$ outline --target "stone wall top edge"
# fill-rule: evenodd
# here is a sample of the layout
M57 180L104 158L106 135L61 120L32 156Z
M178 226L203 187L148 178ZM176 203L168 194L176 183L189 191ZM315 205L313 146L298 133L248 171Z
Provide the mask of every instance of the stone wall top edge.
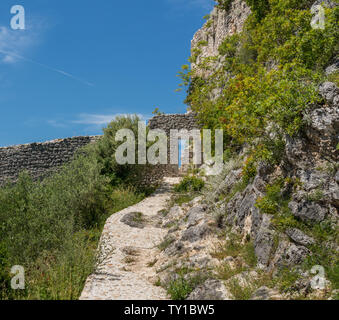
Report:
M17 149L27 147L34 145L44 145L60 143L64 141L75 140L79 140L87 138L92 139L98 139L103 136L101 135L91 135L87 136L76 136L51 140L42 142L34 142L23 144L14 145L6 146L0 146L0 150L11 149Z

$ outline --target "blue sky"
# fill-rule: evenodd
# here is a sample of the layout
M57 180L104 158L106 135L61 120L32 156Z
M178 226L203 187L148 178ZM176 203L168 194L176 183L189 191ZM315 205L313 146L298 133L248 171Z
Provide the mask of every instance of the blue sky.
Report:
M81 135L101 134L101 128L116 114L136 113L148 118L156 106L166 113L181 113L187 111L183 102L186 93L175 93L180 80L176 75L182 65L187 63L187 59L190 53L190 41L195 33L204 23L203 16L209 13L213 6L214 0L131 0L127 1L107 0L20 0L0 0L0 146L4 146ZM26 30L11 30L10 21L13 16L10 12L12 5L21 5L25 8Z

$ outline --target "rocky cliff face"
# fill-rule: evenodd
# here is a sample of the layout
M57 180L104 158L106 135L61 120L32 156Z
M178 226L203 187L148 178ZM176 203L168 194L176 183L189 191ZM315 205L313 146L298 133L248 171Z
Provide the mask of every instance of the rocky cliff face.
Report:
M338 168L339 152L338 148L339 136L339 88L333 82L325 82L319 88L319 94L323 99L323 103L315 105L303 114L307 124L303 133L295 137L285 136L285 144L281 163L277 165L259 164L256 176L247 184L242 183L242 168L246 155L246 147L233 159L226 163L223 173L218 177L209 180L209 191L186 204L173 206L166 212L162 227L170 229L163 243L163 250L156 263L158 267L158 281L170 287L178 287L182 284L196 288L189 294L188 299L291 299L304 297L327 299L338 295L338 263L328 267L327 262L338 261L339 249L338 231L339 227L339 173ZM229 13L214 9L208 22L197 32L192 41L192 55L196 54L196 60L191 64L194 69L204 58L215 57L213 68L218 68L218 48L224 38L240 30L251 11L244 2L235 0ZM312 269L317 265L325 269L322 286L316 286ZM339 71L337 58L326 70L327 74ZM208 78L209 74L203 71L199 75Z
M210 15L209 20L204 25L194 36L191 42L192 54L197 53L196 61L192 64L192 68L195 68L203 59L207 58L214 57L218 60L220 58L218 48L226 37L242 31L244 23L251 12L245 1L241 0L234 0L231 5L229 11L221 10L217 8L214 8ZM214 67L215 69L218 65L217 61Z
M320 92L326 100L325 106L318 106L307 115L311 119L305 136L296 138L286 137L285 159L281 165L276 167L271 167L264 165L258 168L258 173L253 182L243 191L238 193L228 202L220 201L220 207L227 213L226 223L243 233L247 233L254 241L255 250L260 266L271 270L281 266L294 266L301 263L311 252L307 247L315 242L300 230L288 228L281 234L272 223L272 215L261 213L256 204L259 199L265 196L267 190L267 186L274 182L278 177L292 181L298 181L298 185L294 186L294 190L288 190L293 186L286 184L282 187L282 198L284 192L292 194L288 207L295 218L307 224L331 225L334 231L339 227L338 204L339 189L338 152L336 148L339 130L339 106L337 102L339 92L337 87L332 83L326 83L320 88ZM237 181L234 177L240 178L241 170L232 170L225 178L222 187L216 191L216 195L232 189Z
M334 229L338 227L338 202L339 190L338 179L339 175L338 166L339 152L337 146L339 139L339 89L334 83L326 82L319 87L319 94L324 98L325 104L315 106L304 115L308 124L305 130L305 134L296 138L286 137L286 146L284 159L281 165L277 167L269 167L264 164L258 168L258 173L253 182L242 191L236 193L230 200L218 202L212 209L226 214L226 223L241 233L247 233L254 241L255 250L260 266L271 270L278 266L290 266L299 264L311 253L306 244L310 245L313 240L297 229L290 229L280 236L281 240L277 242L277 230L271 223L272 215L262 214L256 205L259 199L265 196L268 186L279 177L293 181L298 181L299 185L292 192L288 184L284 186L286 193L290 192L292 198L288 206L294 217L306 223L330 223ZM211 14L210 19L195 35L192 41L192 53L198 48L196 62L192 64L192 69L205 58L214 57L218 60L218 48L226 37L242 30L244 23L251 12L245 1L237 0L232 2L229 12L215 8ZM217 201L219 194L226 194L232 191L241 178L241 169L236 169L229 172L215 192L215 197L212 202ZM337 61L326 69L327 73L336 72ZM334 7L333 1L328 1L327 6ZM219 67L217 62L213 68Z

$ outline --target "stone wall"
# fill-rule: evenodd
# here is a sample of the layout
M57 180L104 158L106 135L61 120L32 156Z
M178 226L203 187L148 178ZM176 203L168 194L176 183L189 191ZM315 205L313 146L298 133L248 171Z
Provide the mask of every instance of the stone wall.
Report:
M168 163L170 160L170 131L174 129L181 130L185 130L185 129L189 131L195 129L200 129L195 113L189 112L185 114L170 114L158 115L149 120L149 128L153 130L160 129L165 131L168 139ZM183 173L188 166L182 166L181 171L178 165L173 165L169 164L167 165L159 165L153 166L152 171L152 175L159 177L163 177L165 176L170 177L177 176Z
M161 129L165 131L169 137L170 130L173 129L181 130L184 129L190 130L199 128L198 122L197 122L195 114L191 112L184 114L169 114L159 115L155 116L149 120L149 125L150 129Z
M34 179L42 178L62 165L70 161L78 149L90 143L98 140L101 136L84 136L56 140L40 143L36 143L6 147L0 148L0 186L8 181L15 182L22 171L28 171ZM184 114L178 114L158 115L150 119L149 124L150 129L160 129L165 131L168 137L170 137L170 129L176 129L180 130L185 129L190 130L199 128L197 121L193 113L188 113ZM181 174L178 165L157 165L153 166L148 166L144 174L145 184L152 184L157 182L165 176L177 176ZM169 146L168 142L168 159L170 159Z
M15 182L22 171L28 171L34 179L42 178L47 174L72 159L76 151L80 148L88 144L97 140L100 136L83 136L81 137L76 137L56 140L40 143L36 143L0 148L0 185L4 184L7 181Z

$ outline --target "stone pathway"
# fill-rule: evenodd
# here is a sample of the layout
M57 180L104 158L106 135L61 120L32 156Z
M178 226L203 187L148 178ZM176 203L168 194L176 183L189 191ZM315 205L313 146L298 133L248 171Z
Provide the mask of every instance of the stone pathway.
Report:
M151 196L145 199L141 202L112 215L107 221L104 228L99 245L100 255L98 266L93 274L88 277L83 291L80 300L163 300L168 298L166 291L162 288L153 285L150 280L156 276L155 270L149 265L154 259L159 251L157 245L162 241L168 230L156 227L156 216L159 211L165 208L167 200L170 199L172 186L179 182L181 178L165 178L161 187ZM132 216L130 226L126 221L128 216ZM143 214L136 214L133 220L133 215L127 215L134 212ZM121 222L122 218L125 222Z

